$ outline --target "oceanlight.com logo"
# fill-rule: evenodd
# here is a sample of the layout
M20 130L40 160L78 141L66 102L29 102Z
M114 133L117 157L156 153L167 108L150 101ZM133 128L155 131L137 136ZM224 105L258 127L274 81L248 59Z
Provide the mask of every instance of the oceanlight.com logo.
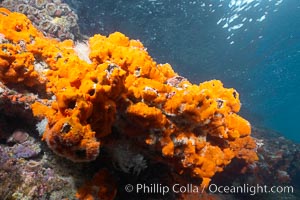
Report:
M210 184L208 188L208 191L211 193L230 194L248 194L253 196L254 195L259 194L278 193L276 194L285 193L294 193L294 189L293 186L276 186L258 185L260 184L254 185L245 184L238 186L219 186L215 184Z
M293 186L272 186L262 185L256 184L258 185L253 185L245 184L237 186L221 186L214 184L210 184L208 187L202 188L195 185L191 184L184 185L176 184L170 186L164 185L157 183L153 184L135 184L137 185L127 184L124 188L126 192L130 193L145 194L160 194L165 195L169 193L190 193L201 194L207 192L213 194L248 194L252 196L258 194L278 193L276 194L284 193L294 193L294 189Z

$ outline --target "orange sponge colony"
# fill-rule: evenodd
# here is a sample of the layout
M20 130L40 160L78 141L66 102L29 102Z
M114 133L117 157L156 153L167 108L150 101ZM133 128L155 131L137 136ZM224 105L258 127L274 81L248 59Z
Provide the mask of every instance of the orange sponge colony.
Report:
M1 35L0 54L0 80L7 84L12 83L23 85L28 90L35 91L46 100L41 103L32 104L33 115L48 119L48 124L43 136L51 149L63 156L74 161L88 161L93 160L98 156L100 144L104 146L110 140L115 139L111 136L113 126L121 137L134 138L136 146L153 152L156 157L162 157L180 173L188 173L192 176L202 178L202 185L206 186L215 173L220 172L236 157L251 163L257 159L254 140L250 136L251 130L249 122L236 114L240 109L239 94L233 89L224 88L221 82L217 80L213 80L196 85L175 73L169 64L157 64L149 55L141 42L135 40L131 40L121 33L117 32L108 36L96 35L92 37L78 50L77 45L69 40L62 42L47 38L34 28L28 19L24 15L1 9L0 14L0 31Z

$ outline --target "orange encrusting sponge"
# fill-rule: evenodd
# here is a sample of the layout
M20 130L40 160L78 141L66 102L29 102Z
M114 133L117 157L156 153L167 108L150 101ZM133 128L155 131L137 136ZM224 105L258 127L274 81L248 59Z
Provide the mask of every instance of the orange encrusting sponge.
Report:
M244 159L249 163L257 160L254 141L250 136L251 130L249 122L236 114L240 109L239 94L233 89L224 88L222 83L217 80L209 81L196 85L175 73L169 64L157 64L149 55L141 42L130 39L121 33L117 32L108 36L96 35L90 38L87 44L90 49L89 56L91 63L80 58L74 49L75 44L69 40L62 42L47 38L34 28L30 22L24 15L0 9L0 32L1 36L0 53L0 80L5 83L12 83L24 86L29 90L46 95L47 100L42 103L37 102L31 105L34 115L48 120L48 124L44 133L43 138L48 144L50 148L58 154L74 161L92 161L98 156L100 145L105 146L106 139L111 141L114 137L108 137L112 131L112 127L117 127L118 133L128 137L134 137L137 141L136 146L146 148L156 153L157 158L161 157L181 173L188 173L192 176L201 178L206 186L215 173L220 172L235 158Z

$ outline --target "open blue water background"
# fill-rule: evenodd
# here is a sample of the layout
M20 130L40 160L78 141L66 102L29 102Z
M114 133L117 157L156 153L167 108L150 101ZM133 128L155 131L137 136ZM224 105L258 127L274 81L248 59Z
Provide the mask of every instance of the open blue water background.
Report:
M295 141L300 142L300 23L300 0L197 0L193 1L181 0L104 0L100 1L94 0L79 1L66 0L77 12L82 33L90 36L96 33L107 34L117 31L123 32L131 38L140 39L148 49L149 53L159 63L169 62L177 72L195 83L213 79L220 79L226 87L234 87L240 94L242 105L241 115L249 120L254 125L274 130Z

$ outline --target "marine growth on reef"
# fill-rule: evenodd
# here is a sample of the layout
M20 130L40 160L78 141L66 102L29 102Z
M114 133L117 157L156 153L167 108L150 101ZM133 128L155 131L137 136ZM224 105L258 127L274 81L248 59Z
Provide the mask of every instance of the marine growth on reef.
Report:
M0 3L0 6L2 6L12 11L13 11L25 14L38 29L43 32L46 36L56 38L60 40L71 39L78 39L79 35L79 28L77 23L78 17L71 9L68 5L60 0L5 0Z
M168 64L157 64L149 55L141 42L137 40L131 40L120 32L113 33L107 37L97 34L84 43L78 44L69 39L62 42L46 37L36 29L25 15L0 9L0 81L7 85L14 84L20 88L38 96L40 100L30 104L33 114L41 120L46 120L47 124L43 134L43 139L54 152L66 158L78 162L95 160L101 153L99 147L109 145L116 141L131 140L135 148L149 151L154 155L152 159L163 160L176 170L180 174L185 174L202 180L202 187L206 187L215 174L222 171L234 158L243 159L247 164L257 160L255 141L250 136L251 130L250 123L237 114L240 109L239 93L231 88L224 88L222 83L217 80L208 81L197 85L190 82L173 71L172 67Z

